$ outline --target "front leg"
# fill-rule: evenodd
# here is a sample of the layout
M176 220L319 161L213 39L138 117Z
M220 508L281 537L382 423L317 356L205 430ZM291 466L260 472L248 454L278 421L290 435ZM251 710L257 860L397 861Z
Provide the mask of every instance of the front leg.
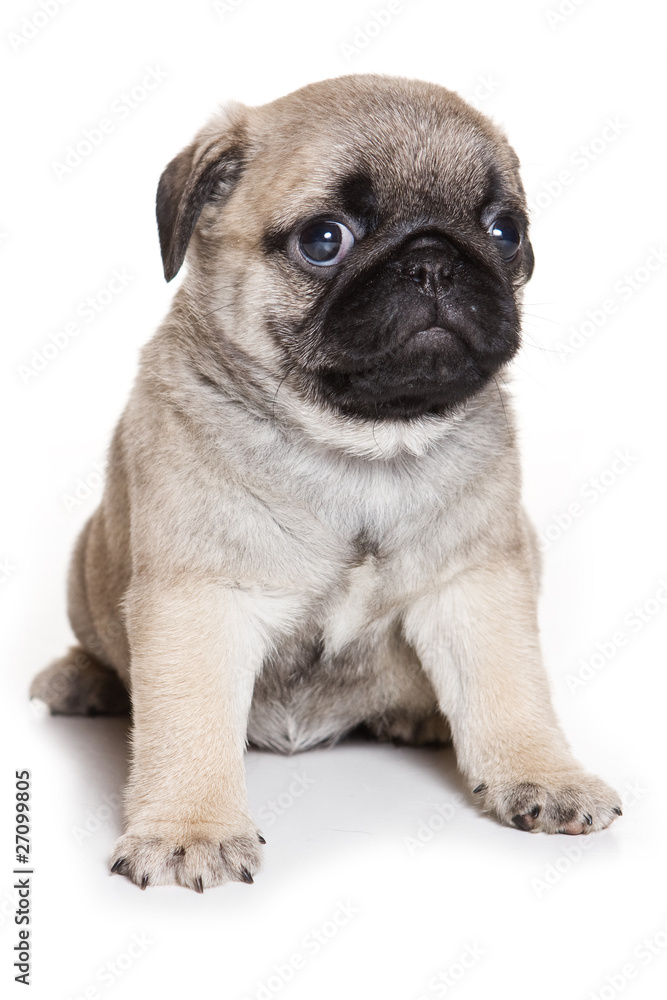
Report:
M478 801L505 824L536 832L579 834L606 828L621 813L619 796L601 780L587 773L573 756L555 716L539 647L534 574L524 551L500 556L495 563L465 571L437 592L427 595L411 606L404 620L405 631L434 686L440 707L449 720L458 763Z
M115 845L110 868L140 885L179 884L199 891L232 880L251 882L260 862L262 839L249 814L245 787L244 756L247 723L254 683L270 641L251 595L210 581L187 579L169 589L159 590L152 584L135 584L125 603L131 652L131 686L133 713L132 758L130 778L126 793L126 832Z

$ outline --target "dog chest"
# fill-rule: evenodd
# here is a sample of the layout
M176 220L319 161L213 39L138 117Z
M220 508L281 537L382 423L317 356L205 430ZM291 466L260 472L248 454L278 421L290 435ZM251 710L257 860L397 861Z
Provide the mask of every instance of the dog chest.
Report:
M365 631L368 623L377 617L382 601L379 591L380 579L375 558L369 555L361 564L352 567L348 572L347 584L333 605L324 623L322 638L323 647L328 656L335 656Z

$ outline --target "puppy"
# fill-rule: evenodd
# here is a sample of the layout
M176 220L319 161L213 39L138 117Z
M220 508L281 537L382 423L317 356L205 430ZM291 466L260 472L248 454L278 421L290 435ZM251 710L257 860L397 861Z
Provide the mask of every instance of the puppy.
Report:
M453 93L429 83L374 76L350 76L314 84L263 107L226 106L166 168L158 185L157 216L165 277L171 281L188 257L188 273L162 326L144 351L139 376L110 448L106 493L76 546L69 584L70 618L80 644L36 678L31 692L57 712L121 712L133 703L132 766L126 797L126 831L115 847L110 867L142 886L177 883L201 891L229 880L253 881L264 842L248 811L243 759L246 742L288 753L338 739L360 726L376 738L415 744L453 741L459 767L476 800L503 823L525 830L577 834L604 829L621 813L618 795L574 760L554 713L539 648L536 604L538 568L533 535L521 508L519 463L510 405L499 377L520 346L520 293L534 266L517 157L495 125Z

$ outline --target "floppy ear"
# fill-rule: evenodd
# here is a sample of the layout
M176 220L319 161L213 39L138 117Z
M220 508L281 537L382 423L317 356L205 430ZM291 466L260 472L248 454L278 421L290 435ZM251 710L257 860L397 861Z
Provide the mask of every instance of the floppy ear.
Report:
M242 174L244 162L245 140L243 125L239 115L242 105L235 105L226 111L224 118L224 131L220 134L220 119L215 119L179 154L166 167L159 181L156 200L156 212L165 279L171 281L182 267L188 245L202 209L208 200L225 200Z

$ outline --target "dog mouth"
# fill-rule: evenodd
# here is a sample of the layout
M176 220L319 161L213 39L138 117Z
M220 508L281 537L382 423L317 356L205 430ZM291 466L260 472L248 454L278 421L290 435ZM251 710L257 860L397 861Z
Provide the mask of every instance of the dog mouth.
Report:
M400 349L408 353L429 350L443 352L461 345L461 336L451 328L438 325L434 325L409 333L400 344Z
M318 381L325 399L349 415L364 418L411 418L429 413L441 413L451 409L479 389L489 376L484 370L464 337L451 327L434 325L409 332L391 350L362 365L320 369Z
M320 375L337 373L358 376L374 371L397 369L407 374L408 367L428 357L434 362L438 362L439 366L456 364L461 355L472 350L470 343L464 332L451 325L432 324L428 326L408 329L395 337L391 346L367 353L362 350L346 352L343 356L337 353L324 365L314 366Z

